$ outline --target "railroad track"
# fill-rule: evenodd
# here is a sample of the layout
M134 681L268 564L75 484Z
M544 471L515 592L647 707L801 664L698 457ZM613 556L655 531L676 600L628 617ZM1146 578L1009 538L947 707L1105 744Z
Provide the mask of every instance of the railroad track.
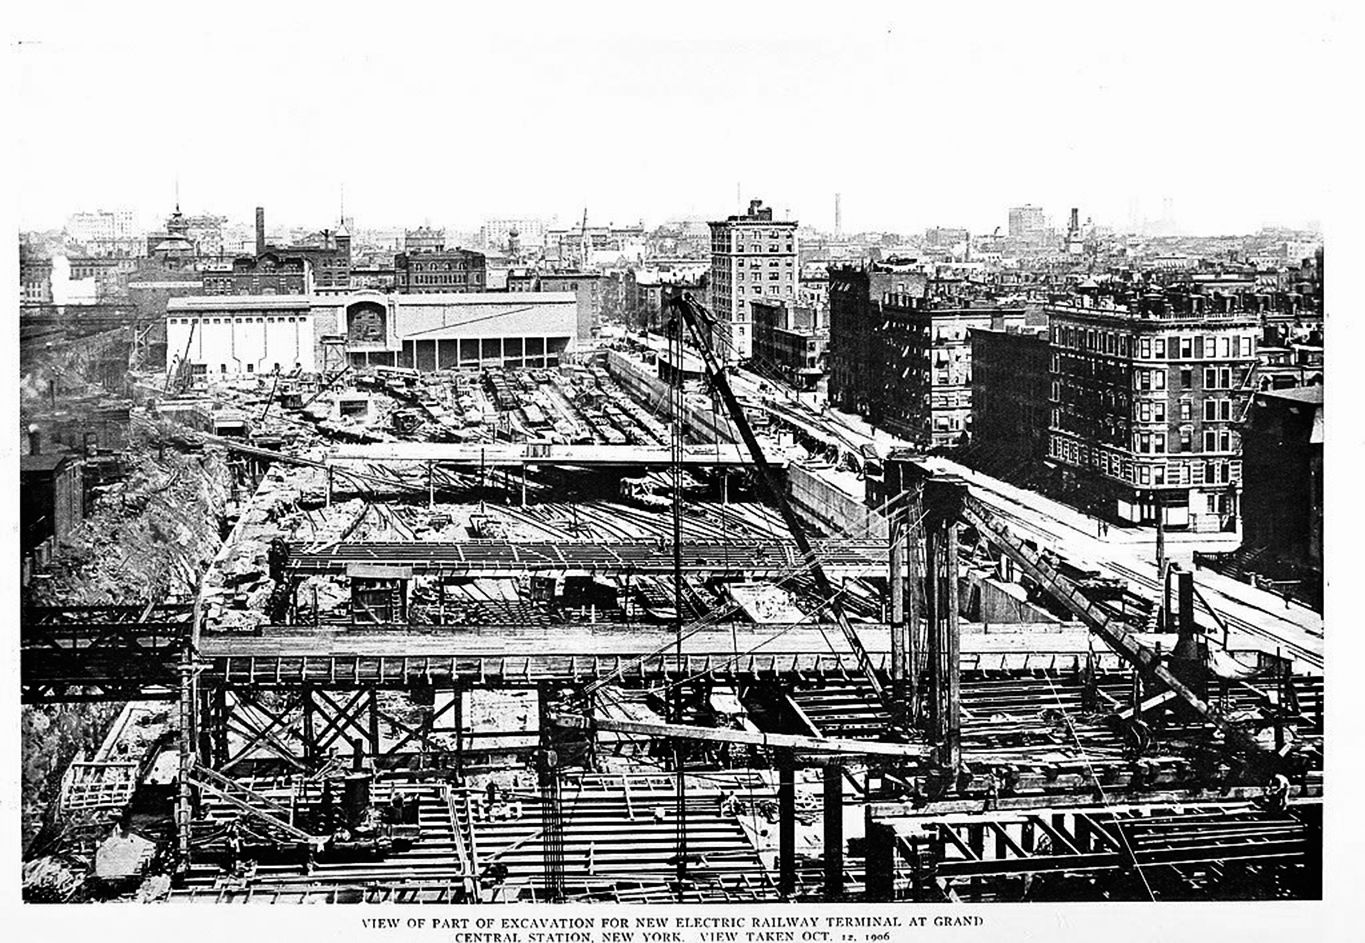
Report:
M1323 668L1323 656L1312 649L1288 639L1274 631L1227 612L1222 612L1218 615L1235 631L1270 641L1289 654L1297 661L1302 661L1320 670ZM1112 570L1124 578L1143 586L1154 594L1159 595L1160 588L1156 580L1149 577L1124 565L1110 561L1102 565ZM1321 633L1314 632L1304 629L1307 634L1322 637Z
M1220 612L1219 616L1233 629L1246 635L1272 642L1296 659L1319 670L1323 669L1323 656L1312 649L1288 639L1274 631L1227 612ZM1127 566L1111 560L1095 562L1098 568L1105 569L1143 588L1155 599L1160 597L1161 589L1157 580ZM1014 523L1037 539L1046 541L1056 546L1056 537L1021 516L991 503L993 513ZM1252 604L1242 603L1239 599L1238 604L1255 608L1269 615L1275 614ZM1302 629L1308 634L1319 637L1323 634L1308 629Z

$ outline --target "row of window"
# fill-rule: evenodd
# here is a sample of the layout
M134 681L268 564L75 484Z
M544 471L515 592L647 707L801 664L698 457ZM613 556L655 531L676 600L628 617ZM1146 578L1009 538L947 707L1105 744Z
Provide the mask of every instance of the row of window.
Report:
M1237 434L1227 429L1204 430L1203 437L1204 452L1232 452L1240 448L1240 439ZM1140 431L1133 435L1133 451L1139 454L1166 454L1167 433ZM1172 448L1173 452L1187 453L1194 451L1193 445L1192 430L1186 428L1179 430L1178 448Z
M466 271L470 264L464 261L441 261L439 262L415 262L411 263L411 270L416 271Z
M1049 451L1052 457L1077 465L1088 464L1110 477L1142 485L1229 484L1233 476L1233 461L1221 460L1157 462L1135 462L1108 451L1097 452L1086 449L1073 441L1059 441L1055 439L1050 442Z
M293 316L271 315L270 316L246 317L185 318L168 318L167 324L182 324L186 325L197 322L208 324L292 323L307 321L305 316Z
M768 254L776 254L782 252L781 244L774 244L770 243L767 248ZM749 248L749 252L759 253L763 253L763 246L758 243L753 243ZM745 250L744 244L736 242L734 248L735 254L744 254ZM785 253L795 253L794 243L788 242L785 245Z
M1159 337L1155 338L1145 337L1139 338L1137 356L1141 359L1198 359L1219 357L1224 358L1248 358L1254 356L1254 337L1250 335L1202 335L1198 336Z
M427 275L419 275L411 276L410 281L417 284L449 284L466 285L467 279L463 273L455 276Z
M1245 376L1245 372L1241 370L1235 372L1230 368L1214 368L1210 367L1203 370L1203 390L1230 390L1235 388ZM1152 369L1140 368L1133 371L1133 388L1140 391L1158 391L1167 389L1167 370L1163 368ZM1191 389L1193 385L1193 369L1188 367L1184 367L1179 370L1180 389Z
M1126 332L1093 328L1085 328L1059 324L1052 327L1052 343L1056 346L1124 357L1135 357L1139 359L1182 359L1249 358L1255 355L1255 339L1253 334L1221 335L1179 335L1167 337L1144 336L1135 338Z

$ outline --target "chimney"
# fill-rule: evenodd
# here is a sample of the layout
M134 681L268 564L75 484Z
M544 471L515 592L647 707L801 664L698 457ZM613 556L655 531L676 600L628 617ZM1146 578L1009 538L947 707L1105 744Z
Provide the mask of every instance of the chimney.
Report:
M255 213L256 237L256 253L258 257L264 253L266 249L265 234L265 212L263 207L257 206Z
M31 424L28 429L30 455L41 455L41 432L38 424Z

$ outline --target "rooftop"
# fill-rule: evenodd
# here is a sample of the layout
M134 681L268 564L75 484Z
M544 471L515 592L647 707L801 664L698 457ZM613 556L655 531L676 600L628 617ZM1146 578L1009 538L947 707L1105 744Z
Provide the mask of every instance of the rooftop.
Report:
M1298 403L1322 405L1324 401L1324 387L1319 385L1301 387L1281 390L1266 391L1259 393L1259 397L1276 398Z
M36 455L29 454L20 457L20 468L21 474L38 473L51 473L57 470L60 466L73 459L72 454L61 452L49 452Z

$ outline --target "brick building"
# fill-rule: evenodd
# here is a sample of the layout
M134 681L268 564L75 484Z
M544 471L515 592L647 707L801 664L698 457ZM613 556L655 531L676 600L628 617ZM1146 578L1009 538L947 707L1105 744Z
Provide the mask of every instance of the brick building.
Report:
M634 330L663 333L662 312L662 301L664 288L676 287L692 295L695 299L710 309L709 288L710 281L706 266L694 264L662 264L656 267L626 269L622 281L622 303L629 326Z
M829 390L830 400L842 409L870 416L882 397L871 394L882 387L883 364L873 358L881 353L875 332L881 323L881 303L889 293L921 295L927 284L926 276L907 267L870 266L832 266L828 268L829 334L828 354L830 375Z
M275 252L268 251L257 257L246 256L234 259L229 269L206 269L203 275L203 293L207 295L304 295L310 290L309 264L301 256L285 256Z
M394 282L396 290L403 293L424 293L483 292L487 284L487 258L481 253L457 248L417 252L398 253L394 259Z
M924 274L900 265L830 268L830 400L841 408L860 413L872 423L906 438L920 448L946 448L961 444L970 439L972 427L972 369L969 331L974 328L1004 328L1025 323L1024 308L1002 307L988 300L975 301L926 296L934 286Z
M820 323L818 310L809 306L797 305L785 300L764 299L751 302L753 333L753 359L765 376L775 372L789 385L799 390L813 390L825 371L825 352L828 342L828 329Z
M732 362L747 359L753 353L749 303L760 298L784 299L795 302L798 290L798 268L797 221L774 221L772 208L762 207L762 200L752 200L745 215L733 215L722 221L711 222L711 307L717 319L717 336L714 340L726 360Z
M52 300L52 275L53 265L51 259L39 255L25 244L20 245L20 302L30 304L50 304Z
M313 283L315 289L345 290L350 288L351 258L351 237L348 229L342 226L335 230L323 230L307 242L292 246L280 247L276 250L283 256L301 258L310 263Z
M1083 296L1080 304L1050 305L1052 374L1049 457L1063 468L1081 491L1083 502L1124 522L1155 524L1160 508L1165 525L1201 531L1236 530L1241 470L1240 424L1254 386L1258 318L1235 296L1190 294L1175 290L1117 301Z
M1244 428L1242 519L1244 550L1271 556L1258 562L1278 575L1300 577L1315 573L1320 585L1322 566L1323 519L1323 455L1325 416L1322 386L1255 394Z
M972 411L972 441L995 460L1028 463L1042 461L1047 456L1050 380L1050 349L1046 328L1022 328L1003 331L973 327L970 331Z
M588 325L588 331L591 336L597 336L600 332L604 300L603 276L595 272L523 269L509 271L506 288L510 292L573 292L577 298L580 310L580 320Z

